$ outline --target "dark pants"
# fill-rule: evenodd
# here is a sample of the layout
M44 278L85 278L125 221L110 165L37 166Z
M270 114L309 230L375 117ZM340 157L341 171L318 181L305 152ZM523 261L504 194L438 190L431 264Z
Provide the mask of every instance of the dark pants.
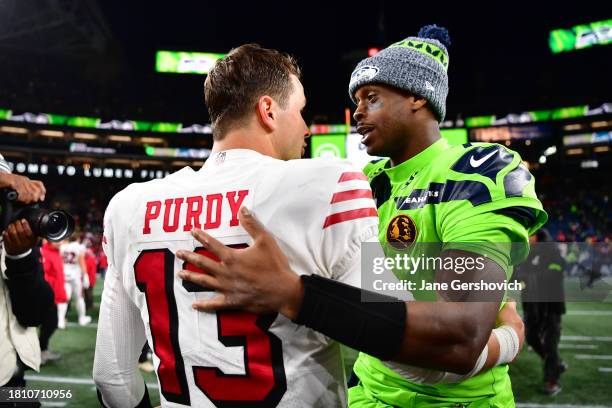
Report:
M148 359L148 353L152 351L151 350L148 344L148 342L146 342L143 347L141 351L141 354L139 358L139 363L142 363L147 361Z
M523 305L526 341L543 360L544 364L544 381L558 381L562 372L561 367L561 361L559 353L559 344L561 333L561 314L556 311L554 307L549 307L550 303L526 302Z
M90 312L93 308L94 297L93 296L93 287L89 287L91 288L85 289L83 290L83 294L86 307L86 311Z
M52 335L55 331L57 327L58 321L58 316L57 307L54 303L49 309L45 316L40 328L40 332L39 339L40 343L41 351L46 351L48 347L49 340Z
M24 377L25 365L17 358L18 362L17 362L19 369L15 375L8 382L1 387L25 387L26 383ZM41 406L39 402L0 402L0 408L38 408Z

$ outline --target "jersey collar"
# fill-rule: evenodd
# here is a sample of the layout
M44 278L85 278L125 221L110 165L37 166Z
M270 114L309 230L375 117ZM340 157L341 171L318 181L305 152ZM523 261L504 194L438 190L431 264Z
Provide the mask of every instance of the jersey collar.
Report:
M205 162L201 169L212 168L218 167L222 165L229 160L240 159L244 158L253 157L263 156L262 154L254 150L246 149L230 149L211 154L209 158Z
M410 159L396 166L383 169L392 181L404 181L414 173L433 161L438 154L450 147L446 139L442 138L437 141Z

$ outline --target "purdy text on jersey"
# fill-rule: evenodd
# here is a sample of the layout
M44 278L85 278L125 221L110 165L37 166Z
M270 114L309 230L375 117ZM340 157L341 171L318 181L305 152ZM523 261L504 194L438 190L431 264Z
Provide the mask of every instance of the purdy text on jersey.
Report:
M223 206L228 205L231 213L229 223L230 227L238 226L238 212L244 200L248 196L249 190L239 190L222 193L213 193L202 196L196 196L169 198L164 200L147 201L144 216L144 226L142 231L143 235L152 234L152 228L167 233L175 232L181 227L182 231L189 231L194 228L200 228L205 230L218 228L222 223ZM205 205L207 210L203 215ZM163 219L161 217L163 206Z

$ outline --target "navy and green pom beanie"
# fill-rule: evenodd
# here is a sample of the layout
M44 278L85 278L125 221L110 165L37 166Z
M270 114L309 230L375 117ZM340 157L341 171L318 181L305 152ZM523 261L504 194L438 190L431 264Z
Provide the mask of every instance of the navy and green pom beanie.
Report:
M448 94L448 79L447 70L449 61L448 48L451 44L448 32L445 28L434 25L428 25L420 29L417 37L409 37L393 44L371 57L362 60L353 71L349 85L349 94L352 100L356 102L354 95L358 88L368 84L377 83L384 84L407 91L425 98L433 110L439 122L443 122L446 111L446 98Z

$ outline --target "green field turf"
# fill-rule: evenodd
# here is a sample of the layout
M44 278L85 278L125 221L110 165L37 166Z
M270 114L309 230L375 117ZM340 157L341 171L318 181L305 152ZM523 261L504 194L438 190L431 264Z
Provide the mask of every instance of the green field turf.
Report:
M569 370L562 378L563 392L552 398L543 395L539 392L542 380L542 365L536 354L525 347L517 362L511 366L510 372L514 391L517 401L544 404L566 404L612 406L612 372L600 372L599 367L612 368L612 360L577 359L576 355L591 355L612 356L612 303L603 303L576 303L568 304L568 314L563 317L563 333L561 355L565 362L569 364ZM96 307L92 316L95 323L86 327L70 326L65 330L57 330L50 342L50 349L62 354L61 360L43 366L40 373L28 372L28 387L35 388L72 390L73 398L66 403L65 407L98 407L95 389L91 380L96 330L97 307L103 282L99 280L95 289ZM152 373L145 374L146 383L153 384L149 389L154 404L158 404L159 400L156 378ZM344 354L348 372L357 354L353 351L345 348ZM73 309L69 314L69 322L76 322L76 316ZM54 400L52 406L59 406L59 400Z

